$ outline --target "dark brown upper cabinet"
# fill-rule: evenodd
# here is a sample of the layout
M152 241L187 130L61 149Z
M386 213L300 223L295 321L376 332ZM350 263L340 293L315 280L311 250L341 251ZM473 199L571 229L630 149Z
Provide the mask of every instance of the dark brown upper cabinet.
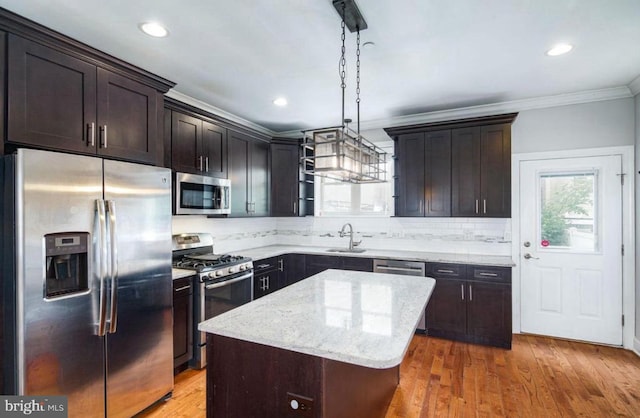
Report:
M77 51L67 51L64 40L60 40L60 49L29 40L9 33L7 45L7 142L16 145L24 145L47 149L80 153L153 164L162 165L164 148L161 133L162 95L172 84L161 87L144 84L138 76L126 77L124 71L119 71L110 64L101 65L94 57L86 57ZM54 45L57 40L50 40Z
M511 217L511 168L510 123L470 128L452 129L452 216L477 217Z
M398 136L396 145L396 155L398 163L396 169L399 189L397 193L396 204L396 216L451 216L451 134L449 130L422 133L412 133Z
M269 216L270 210L269 192L270 188L269 173L269 143L254 139L249 136L235 131L229 130L229 178L231 182L231 217L259 216Z
M290 143L271 143L271 216L278 217L299 216L299 171L300 145L297 140Z
M221 178L227 178L228 174L227 162L228 154L228 148L227 129L193 116L174 110L172 114L171 132L172 168L176 171L197 174Z
M394 180L396 216L507 217L511 217L511 125L517 114L509 114L401 127L388 128L384 130L395 140L395 176Z

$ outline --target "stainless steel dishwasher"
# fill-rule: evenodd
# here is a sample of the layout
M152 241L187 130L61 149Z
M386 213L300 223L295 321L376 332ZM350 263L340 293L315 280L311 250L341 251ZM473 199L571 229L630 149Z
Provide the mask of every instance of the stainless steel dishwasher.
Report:
M374 259L373 264L373 273L384 273L425 277L425 262L407 261ZM416 329L417 332L426 333L426 327L425 314L423 314Z

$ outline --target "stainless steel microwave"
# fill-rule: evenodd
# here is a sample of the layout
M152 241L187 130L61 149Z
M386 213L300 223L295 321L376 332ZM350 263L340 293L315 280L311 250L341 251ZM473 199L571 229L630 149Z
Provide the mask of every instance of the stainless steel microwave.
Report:
M175 185L175 214L223 215L230 213L230 180L185 173L176 172Z

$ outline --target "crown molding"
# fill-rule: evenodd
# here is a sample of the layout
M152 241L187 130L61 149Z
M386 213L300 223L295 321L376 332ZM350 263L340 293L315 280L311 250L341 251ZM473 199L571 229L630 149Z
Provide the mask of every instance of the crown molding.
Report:
M530 110L619 99L632 97L640 92L640 75L627 86L622 86L604 89L586 91L511 101L452 109L379 119L361 122L361 131L377 129L429 123L441 121L479 117ZM271 130L173 89L165 95L172 98L204 110L255 130L271 137L294 138L301 138L302 130L296 130L277 132Z
M270 137L279 136L277 133L271 130L226 111L173 89L166 93L166 96L203 110L226 119L233 122L247 127L266 135ZM298 138L300 135L300 131L298 131Z
M393 117L361 122L360 129L362 131L377 129L421 124L442 121L480 117L537 109L619 99L633 97L630 87L621 86L612 88L595 90L518 100L430 112L404 116ZM300 136L300 131L278 132L280 137L291 137ZM632 84L637 83L637 79Z
M628 86L631 92L634 96L640 94L640 75L637 76Z

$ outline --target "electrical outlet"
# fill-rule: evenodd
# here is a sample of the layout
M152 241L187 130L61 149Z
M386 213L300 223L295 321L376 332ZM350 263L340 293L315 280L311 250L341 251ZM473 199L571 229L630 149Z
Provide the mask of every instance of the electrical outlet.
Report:
M300 395L288 392L287 395L287 406L290 413L289 417L290 416L310 418L314 416L313 408L314 404L314 400L310 398Z

